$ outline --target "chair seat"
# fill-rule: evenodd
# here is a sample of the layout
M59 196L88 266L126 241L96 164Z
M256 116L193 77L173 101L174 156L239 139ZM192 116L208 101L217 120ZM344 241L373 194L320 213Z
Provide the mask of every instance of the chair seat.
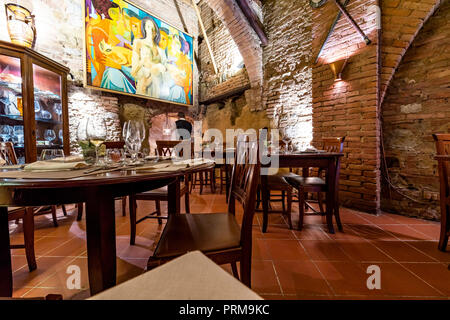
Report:
M322 178L316 177L304 177L300 176L296 175L298 176L289 176L285 177L286 181L296 188L303 187L316 187L324 189L327 187L326 183Z
M233 215L225 213L215 213L213 214L182 214L170 216L153 257L158 258L172 257L184 254L191 251L199 250L205 253L225 249L240 248L240 227Z
M292 189L292 186L286 181L285 176L284 174L277 174L273 175L268 175L267 177L267 181L268 189L271 190L288 190Z

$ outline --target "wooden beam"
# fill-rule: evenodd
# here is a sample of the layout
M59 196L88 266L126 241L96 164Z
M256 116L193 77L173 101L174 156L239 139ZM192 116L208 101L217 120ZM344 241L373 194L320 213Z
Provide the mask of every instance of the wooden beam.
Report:
M200 105L207 105L225 100L231 97L243 94L245 91L250 89L252 87L249 85L243 86L245 87L235 89L215 97L205 100L199 102Z
M202 20L200 12L196 3L195 4L195 0L192 0L192 4L198 18L202 33L204 37L210 56L213 66L215 74L219 73L218 72L217 66L215 60L206 31Z
M240 8L244 14L246 16L247 20L255 32L258 36L263 46L267 45L268 41L268 39L265 33L263 24L261 22L259 18L250 6L247 0L236 0L237 3Z

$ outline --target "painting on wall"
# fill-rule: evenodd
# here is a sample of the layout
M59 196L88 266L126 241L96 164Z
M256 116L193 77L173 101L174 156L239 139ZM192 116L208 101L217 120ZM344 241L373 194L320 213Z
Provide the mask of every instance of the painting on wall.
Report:
M85 34L85 85L92 88L107 91L115 92L184 105L193 105L193 37L177 29L158 18L148 13L141 8L125 0L84 0Z

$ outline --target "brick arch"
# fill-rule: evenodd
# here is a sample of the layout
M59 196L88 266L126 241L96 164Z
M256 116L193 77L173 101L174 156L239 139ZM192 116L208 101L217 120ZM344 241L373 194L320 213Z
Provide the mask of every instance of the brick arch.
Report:
M263 78L262 65L262 50L259 39L248 22L246 18L237 4L234 0L204 0L211 8L228 29L242 56L246 67L252 88L261 88Z
M383 29L381 53L382 51L382 60L381 81L380 86L381 90L380 101L382 103L385 97L387 89L393 78L406 52L426 22L434 13L444 0L429 0L425 1L409 0L388 0L386 1L381 1L382 11L382 23Z

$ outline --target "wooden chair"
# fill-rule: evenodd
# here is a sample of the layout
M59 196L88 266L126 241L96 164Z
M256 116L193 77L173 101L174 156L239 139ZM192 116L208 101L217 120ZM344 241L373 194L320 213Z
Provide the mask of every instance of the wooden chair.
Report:
M108 151L109 148L110 149L123 149L125 145L125 141L106 141L102 143ZM126 202L127 198L125 195L124 197L117 198L121 200L122 212L122 216L126 216ZM83 203L79 203L77 204L78 212L77 217L77 221L79 221L82 219L83 209Z
M8 208L8 221L16 221L17 224L21 218L23 222L24 244L16 245L10 245L11 249L24 248L29 269L31 272L37 268L34 247L34 216L38 215L51 213L52 215L54 226L57 227L56 210L56 206L51 206L49 207L30 207ZM12 142L0 142L0 156L6 163L6 165L14 165L18 164L17 159Z
M327 192L328 186L322 175L323 170L319 169L318 176L309 176L309 174L305 174L304 176L294 175L290 175L285 177L288 183L298 190L299 212L299 221L298 230L301 230L303 226L303 221L305 213L306 195L309 193L317 193L320 210L323 216L324 213L322 197L322 193ZM323 138L323 150L330 152L342 153L345 139L345 136L340 138ZM342 226L339 214L339 207L337 206L335 217L339 230L342 231ZM339 174L339 167L337 170L337 174ZM304 173L310 170L303 170Z
M148 269L152 268L176 257L195 250L201 251L218 264L231 264L234 277L239 278L236 262L240 261L240 280L249 287L251 286L252 224L255 210L256 190L258 184L260 167L257 161L257 141L249 141L249 136L241 135L239 137L232 175L228 208L228 213L196 214L178 214L170 216L153 256L149 258ZM243 208L242 226L238 224L235 215L236 200L240 202Z
M436 143L437 157L442 156L438 160L438 166L440 185L440 195L441 217L441 224L440 237L438 247L442 251L446 251L447 246L450 233L450 134L433 134L433 137Z
M291 230L292 228L292 223L291 216L293 197L293 187L286 181L285 177L291 174L280 172L273 175L267 175L267 187L269 191L269 207L271 202L281 202L282 206L281 211L277 210L270 210L270 213L280 213L288 219L288 225ZM283 140L279 140L279 145L280 151L285 151L287 148L287 144ZM256 207L259 208L261 201L261 191L259 185L257 196L257 202ZM275 194L270 191L276 191L282 194Z
M166 186L161 188L137 194L129 195L130 219L130 225L131 229L130 236L130 244L134 246L136 235L136 225L146 219L153 218L157 218L159 224L162 224L162 219L167 219L167 216L162 216L160 202L163 201L168 201L168 187ZM174 154L179 151L177 149L182 142L183 141L160 141L156 141L158 153L161 156L169 156ZM155 201L157 210L137 220L136 216L137 200L148 201ZM189 189L189 183L190 177L186 174L180 188L180 197L184 195L185 199L186 214L190 212ZM182 156L182 150L180 151L180 156Z

